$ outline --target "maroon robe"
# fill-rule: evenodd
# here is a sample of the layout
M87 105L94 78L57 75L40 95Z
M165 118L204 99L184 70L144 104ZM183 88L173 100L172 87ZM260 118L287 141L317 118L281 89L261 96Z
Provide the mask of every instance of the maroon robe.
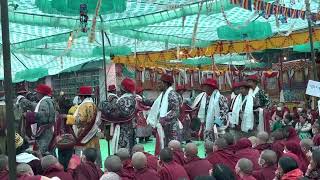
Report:
M275 176L275 172L277 169L276 165L272 166L271 166L260 168L262 169L257 170L252 173L254 177L258 180L273 180Z
M146 152L144 152L144 153L147 158L147 167L150 168L155 169L153 170L157 171L158 165L158 158L155 156Z
M320 146L320 134L316 134L313 138L314 145L316 146Z
M132 174L134 173L134 169L131 162L131 159L127 159L129 160L126 160L122 162L123 166L123 170L125 173Z
M235 144L231 144L233 145L228 145L228 147L224 149L227 150L234 152L237 151L236 146Z
M62 180L73 180L73 178L70 173L64 172L64 168L62 167L63 166L59 167L55 165L52 166L47 169L45 171L44 169L43 176L45 176L50 178L54 177L58 177Z
M20 175L18 175L17 178L17 180L41 180L41 176L38 175L36 176Z
M183 166L185 162L184 153L182 150L174 150L173 153L173 160L177 163Z
M309 160L308 159L301 149L300 144L294 143L296 142L290 141L292 142L286 142L285 145L286 149L290 152L294 154L299 158L299 162L296 163L300 163L301 166L299 166L301 170L305 173L309 164Z
M260 167L258 163L258 160L260 156L260 154L259 150L254 149L253 150L251 141L247 138L241 138L237 143L235 147L237 150L235 153L238 158L246 158L252 161L253 165L253 170L259 169Z
M272 144L272 148L271 148L277 155L277 160L278 160L282 157L284 149L284 143L280 141L276 142Z
M118 174L121 178L121 180L132 180L134 177L134 175L126 172L124 171L120 171L115 174Z
M75 170L73 174L74 180L82 180L86 179L95 180L99 180L103 173L94 163L90 162L82 162Z
M162 168L158 171L161 180L178 180L180 179L189 180L188 174L187 173L183 167L179 164L175 162L172 162L164 164Z
M295 129L291 127L291 128L288 129L289 133L289 135L286 141L287 142L293 142L299 144L300 142L300 138L299 138Z
M215 152L209 155L206 159L214 166L221 163L227 166L234 172L235 167L239 158L232 152L231 151L222 149L222 150L215 151Z
M0 180L8 180L9 178L9 171L5 170L4 170L0 172Z
M143 168L145 169L138 170L135 172L134 177L135 180L160 180L160 178L158 174L155 170L148 168Z
M253 176L251 175L247 175L241 178L239 175L237 179L238 180L255 180L257 179Z
M265 150L270 149L272 149L272 144L270 143L264 143L266 144L261 144L256 146L254 149L258 150L260 153Z
M196 178L198 176L207 176L209 175L209 171L212 167L211 163L208 160L199 158L200 157L194 157L192 158L187 158L187 161L186 159L184 167L189 176L190 180L192 180Z

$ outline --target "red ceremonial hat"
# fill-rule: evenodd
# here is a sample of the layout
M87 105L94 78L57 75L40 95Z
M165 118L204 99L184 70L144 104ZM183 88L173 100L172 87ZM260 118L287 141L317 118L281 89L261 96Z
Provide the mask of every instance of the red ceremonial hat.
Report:
M168 74L163 74L160 79L160 80L165 82L172 83L174 82L173 76Z
M78 95L93 95L93 90L91 86L82 86L79 88L79 92Z
M248 80L252 80L258 82L259 81L259 77L256 75L250 75L246 77L247 82Z
M232 86L232 89L235 89L240 87L240 83L238 82L234 82Z
M205 80L202 85L207 85L213 87L214 89L218 89L217 85L217 81L216 80L212 78L209 78Z
M135 84L134 80L133 80L129 78L125 78L121 83L121 85L124 91L125 90L127 92L134 93L135 89Z
M181 86L177 85L176 87L176 91L185 91L186 89L184 86L180 85Z
M108 87L108 91L116 91L116 86L114 85L109 85Z
M36 87L35 91L38 93L45 95L50 96L52 95L52 91L51 87L48 86L44 84L40 84Z
M141 92L145 89L143 87L139 86L137 86L136 89L136 94L142 93Z

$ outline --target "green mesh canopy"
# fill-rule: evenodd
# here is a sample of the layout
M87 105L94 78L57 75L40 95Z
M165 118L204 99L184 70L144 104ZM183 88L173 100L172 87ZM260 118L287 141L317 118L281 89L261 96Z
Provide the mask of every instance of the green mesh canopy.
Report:
M293 47L293 51L300 52L311 52L311 50L310 43L306 43L308 44L298 45ZM314 49L318 49L319 51L320 47L320 42L314 42Z
M17 72L15 75L14 83L15 82L20 82L26 80L24 81L34 82L43 77L48 75L48 69L44 68L35 68L33 69L29 69Z
M223 40L230 40L234 41L246 39L259 39L269 37L280 32L285 33L307 28L307 21L302 19L288 19L286 23L281 23L277 26L276 21L273 15L267 19L257 13L242 8L237 5L231 4L230 0L102 0L102 5L95 26L93 26L94 13L98 0L8 0L9 10L12 71L13 79L19 81L28 76L21 76L20 73L31 69L43 68L48 70L47 76L61 73L70 68L80 66L89 62L101 61L103 52L102 45L102 34L104 37L106 58L110 60L109 55L128 55L141 52L164 51L172 48L193 46L198 47L205 47L215 42ZM81 32L82 27L80 23L79 7L82 3L87 4L89 17L87 26L88 32ZM247 58L237 61L236 55L231 57L223 57L220 63L218 57L214 57L214 63L236 64L247 63ZM304 1L297 1L285 0L280 3L289 8L305 9ZM188 60L184 63L194 66L212 62L202 57L194 62ZM317 12L318 2L310 0L312 12ZM3 79L3 64L0 60L0 79ZM46 76L46 73L37 73L42 76ZM95 27L93 33L91 27ZM94 39L90 43L89 39ZM237 30L240 25L241 29ZM248 24L244 22L252 22Z

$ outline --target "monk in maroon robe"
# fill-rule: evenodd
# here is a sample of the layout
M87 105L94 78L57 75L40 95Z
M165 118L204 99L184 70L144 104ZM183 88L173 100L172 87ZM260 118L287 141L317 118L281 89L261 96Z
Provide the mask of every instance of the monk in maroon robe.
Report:
M300 143L300 139L297 134L296 130L292 127L285 127L284 130L284 135L286 139L286 142L293 142L298 144Z
M255 170L259 169L259 167L258 160L260 156L260 152L257 150L252 148L252 144L250 140L247 138L240 138L242 139L238 140L235 146L236 151L237 150L235 153L237 157L241 158L245 158L250 159L253 164L253 170Z
M188 143L186 146L185 151L186 159L184 167L189 176L190 180L194 180L197 176L204 176L209 175L209 172L212 167L211 163L208 160L199 158L197 154L198 154L198 149L197 145L192 143Z
M105 168L105 172L111 172L115 173L120 176L122 180L132 180L133 178L133 174L128 173L123 170L123 166L121 160L118 156L114 155L110 156L108 156L104 163Z
M173 154L171 149L169 148L165 148L161 150L160 155L159 170L158 172L161 180L179 180L181 179L185 180L189 180L188 174L187 173L183 167L179 164L173 161Z
M8 163L8 157L5 155L0 155L0 180L5 180L9 179Z
M226 141L228 145L229 146L225 149L228 150L229 150L233 152L237 151L235 142L234 135L230 133L227 133L223 135L223 136Z
M176 140L173 140L169 142L168 147L172 150L173 154L173 158L175 162L183 166L185 162L184 153L181 147L181 143L180 142Z
M133 154L137 152L141 152L144 153L144 154L147 158L147 167L150 168L155 169L153 170L157 171L158 163L158 158L155 156L151 154L144 151L144 146L140 144L138 144L133 147L132 152Z
M73 180L73 177L68 173L64 171L64 167L60 164L56 157L52 156L53 155L49 155L44 157L41 159L41 164L43 172L42 176L43 175L50 178L55 177L59 177L60 179L67 180Z
M116 155L121 159L123 167L123 172L129 174L133 174L134 172L134 171L131 161L129 150L125 148L121 148L117 151Z
M272 144L267 142L270 140L269 139L269 136L267 132L259 132L257 135L257 146L254 148L257 150L259 150L260 154L263 150L270 149L272 148Z
M206 158L210 163L214 166L221 163L227 166L232 170L234 171L235 167L236 164L239 159L232 151L226 149L228 146L226 140L223 138L218 138L214 143L214 153L213 153Z
M241 158L237 163L235 169L237 176L238 174L237 180L255 180L257 179L252 176L253 166L253 164L249 159L245 158Z
M137 152L133 154L132 159L132 164L134 168L135 172L134 173L134 179L137 180L160 180L160 178L158 174L155 170L152 169L147 167L147 158L144 154L143 152Z
M91 179L93 180L100 179L103 173L100 169L100 168L96 166L95 162L97 158L97 153L96 149L90 148L88 148L83 151L83 158L80 165L76 168L73 174L74 180L78 180Z
M35 176L33 171L30 165L29 164L21 163L23 164L18 164L17 167L16 171L17 179L18 180L41 180L42 178L43 177L38 175L36 176Z
M274 151L270 150L264 150L261 154L259 159L260 159L259 163L261 167L261 168L252 172L253 176L258 180L273 180L275 176L275 172L277 169L277 155Z
M309 161L305 154L303 152L300 146L300 144L298 144L292 141L290 141L285 143L285 151L290 152L296 155L299 159L300 160L296 162L300 165L299 166L300 170L304 172L305 173L309 164Z

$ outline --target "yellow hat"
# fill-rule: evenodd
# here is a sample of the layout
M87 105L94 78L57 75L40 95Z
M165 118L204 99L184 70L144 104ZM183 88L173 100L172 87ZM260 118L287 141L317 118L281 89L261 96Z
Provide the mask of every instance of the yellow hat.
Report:
M18 147L22 146L23 142L23 138L17 133L15 133L15 142L16 148L20 148Z

